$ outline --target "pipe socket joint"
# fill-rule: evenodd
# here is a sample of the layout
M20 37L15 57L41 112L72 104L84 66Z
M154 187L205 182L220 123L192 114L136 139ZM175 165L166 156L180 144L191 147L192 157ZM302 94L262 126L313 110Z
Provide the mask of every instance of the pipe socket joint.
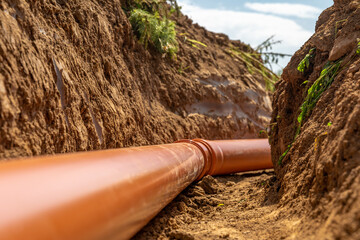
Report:
M204 160L204 166L202 171L197 180L198 180L207 175L219 175L247 171L251 171L272 168L273 166L270 153L270 146L266 139L228 140L212 141L201 139L195 139L191 140L185 139L176 142L188 143L196 146L202 152Z

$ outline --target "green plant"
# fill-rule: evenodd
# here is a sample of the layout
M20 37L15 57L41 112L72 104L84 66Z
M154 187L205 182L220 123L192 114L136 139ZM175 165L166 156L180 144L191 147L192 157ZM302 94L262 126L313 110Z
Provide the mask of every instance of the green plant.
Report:
M193 39L189 39L189 38L186 40L190 42L192 47L199 48L197 45L200 45L204 47L207 47L207 45L199 41Z
M178 45L176 37L175 23L165 17L161 18L157 11L153 14L141 9L133 9L130 14L129 19L133 27L139 38L140 43L144 44L145 48L147 48L149 43L153 45L159 52L164 53L168 53L172 57L176 56L178 49Z
M185 70L186 70L191 66L188 66L184 67L182 61L180 64L179 70L178 68L178 73L181 74L183 74Z
M312 86L308 89L307 94L303 103L300 108L300 113L297 119L297 127L293 141L288 146L284 153L279 158L278 164L281 165L283 158L286 156L295 140L300 133L301 129L304 119L310 115L317 102L320 98L323 92L327 90L332 83L339 72L344 68L348 66L356 57L356 56L360 55L360 40L358 37L357 42L357 47L353 56L345 63L343 63L343 59L341 58L333 62L327 62L323 68L318 79L316 79ZM328 127L332 126L332 122L328 122L327 125ZM315 149L317 144L317 138L315 138ZM321 135L327 135L327 132L326 132Z
M324 91L330 86L339 71L342 61L341 59L334 62L328 62L324 67L320 74L320 76L313 84L308 90L308 93L303 103L300 108L301 111L297 119L298 125L296 132L295 137L296 138L300 132L304 118L308 116L311 112Z
M310 64L310 58L311 58L315 55L312 55L313 53L316 49L317 48L314 48L310 49L308 54L306 54L306 56L302 59L298 65L297 70L303 73L304 73L305 70L309 68Z
M141 9L153 14L157 13L156 12L160 15L164 17L169 18L171 14L175 12L179 15L180 15L181 11L180 13L181 8L178 4L176 0L134 0L132 1L128 1L127 3L130 10L135 9Z
M268 130L262 129L264 130L260 130L258 136L260 137L264 134L268 139L269 137L267 131Z
M180 16L181 12L181 9L182 7L178 5L177 1L175 0L168 0L170 1L166 1L170 4L171 7L170 12L172 13L176 12L177 16Z
M186 33L183 33L179 34L179 36L183 36L184 38L184 42L190 43L189 44L193 47L199 49L201 49L197 46L199 45L203 47L207 47L207 45L201 42L194 39L193 39L186 37L190 34Z
M271 50L272 50L273 46L277 44L279 44L283 41L275 40L274 39L274 35L273 35L260 44L255 48L255 51L258 52L262 59L263 59L264 65L268 65L271 70L272 70L272 65L273 63L278 64L279 59L282 58L287 57L291 57L291 55L289 54L279 53L268 51Z
M287 148L285 151L280 157L278 161L278 165L281 165L282 163L283 158L285 157L291 148L292 144L291 142L290 146L289 144Z
M300 113L297 119L297 127L293 141L288 146L285 152L281 155L277 164L281 165L283 159L287 154L292 146L293 143L297 137L300 133L303 122L306 116L308 117L323 93L331 84L339 71L342 61L341 59L334 62L329 62L326 64L321 72L319 77L307 91L307 95L303 103L300 108Z
M265 81L266 85L266 89L270 91L274 91L275 89L275 84L277 80L278 82L279 76L274 73L264 65L265 64L261 62L261 59L259 53L253 52L255 53L246 52L241 50L237 47L230 45L230 47L227 51L227 53L231 55L232 57L236 57L246 64L246 66L250 73L256 72L262 75Z

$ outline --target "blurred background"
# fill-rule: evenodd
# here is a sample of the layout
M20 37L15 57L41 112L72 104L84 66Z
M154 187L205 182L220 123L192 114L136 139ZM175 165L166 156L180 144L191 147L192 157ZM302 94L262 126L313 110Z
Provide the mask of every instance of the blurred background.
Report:
M281 44L274 44L272 49L267 51L287 54L291 55L304 44L315 31L315 24L321 12L333 4L333 0L304 0L300 1L262 0L253 1L231 0L178 0L179 5L182 6L182 12L187 15L197 23L209 30L215 32L224 33L234 40L239 40L250 45L255 48L273 35L272 41L281 41ZM278 64L272 64L273 72L280 73L290 60L290 56L279 59Z

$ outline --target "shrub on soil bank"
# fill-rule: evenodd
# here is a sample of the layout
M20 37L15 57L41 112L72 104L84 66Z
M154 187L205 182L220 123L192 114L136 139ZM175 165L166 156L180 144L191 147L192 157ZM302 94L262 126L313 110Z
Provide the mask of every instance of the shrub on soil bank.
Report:
M138 37L140 42L147 48L150 43L159 53L166 53L175 58L178 51L178 43L176 37L175 22L168 18L175 12L179 13L180 9L175 0L168 2L171 4L167 6L167 1L153 0L154 1L146 0L138 0L130 3L131 10L129 14L129 20L131 23L134 31Z
M160 0L138 0L129 3L128 15L134 31L138 38L140 43L144 45L146 49L150 45L154 47L159 52L169 54L170 57L175 57L179 49L179 45L177 39L176 23L169 19L175 11L179 17L181 8L180 8L175 0L170 1ZM261 74L266 83L266 89L272 92L275 90L274 84L278 81L279 76L273 73L271 69L271 63L277 64L279 59L292 55L271 52L273 45L281 43L281 41L273 41L273 35L258 46L254 52L250 47L245 51L233 46L229 46L229 54L245 63L248 69L251 73L255 72ZM207 45L195 39L190 38L187 33L180 33L178 37L183 37L184 41L194 48L198 49L207 47ZM179 72L183 73L182 64L179 68Z
M163 53L167 53L171 56L175 56L178 50L178 44L176 38L175 23L167 18L162 18L157 14L152 14L145 11L141 9L133 9L129 19L133 27L139 38L139 40L146 48L150 42L159 52Z

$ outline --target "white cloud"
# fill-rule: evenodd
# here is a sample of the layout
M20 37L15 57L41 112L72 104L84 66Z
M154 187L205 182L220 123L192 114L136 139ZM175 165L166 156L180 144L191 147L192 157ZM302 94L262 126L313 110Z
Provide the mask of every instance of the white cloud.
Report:
M312 35L312 32L308 31L303 28L293 20L282 17L259 13L255 13L238 11L211 9L205 9L195 5L193 5L187 0L180 0L179 3L182 7L182 12L187 15L196 22L203 26L207 29L211 31L228 34L231 39L238 39L255 47L261 43L270 36L275 35L275 40L282 40L282 43L273 47L273 52L278 52L292 54L301 47L304 42ZM287 63L288 59L280 62L283 66Z
M300 18L305 18L316 19L319 15L321 12L321 10L315 7L307 5L302 4L280 3L253 3L247 2L246 4L245 2L245 7L260 12L273 14L287 16L292 16Z

